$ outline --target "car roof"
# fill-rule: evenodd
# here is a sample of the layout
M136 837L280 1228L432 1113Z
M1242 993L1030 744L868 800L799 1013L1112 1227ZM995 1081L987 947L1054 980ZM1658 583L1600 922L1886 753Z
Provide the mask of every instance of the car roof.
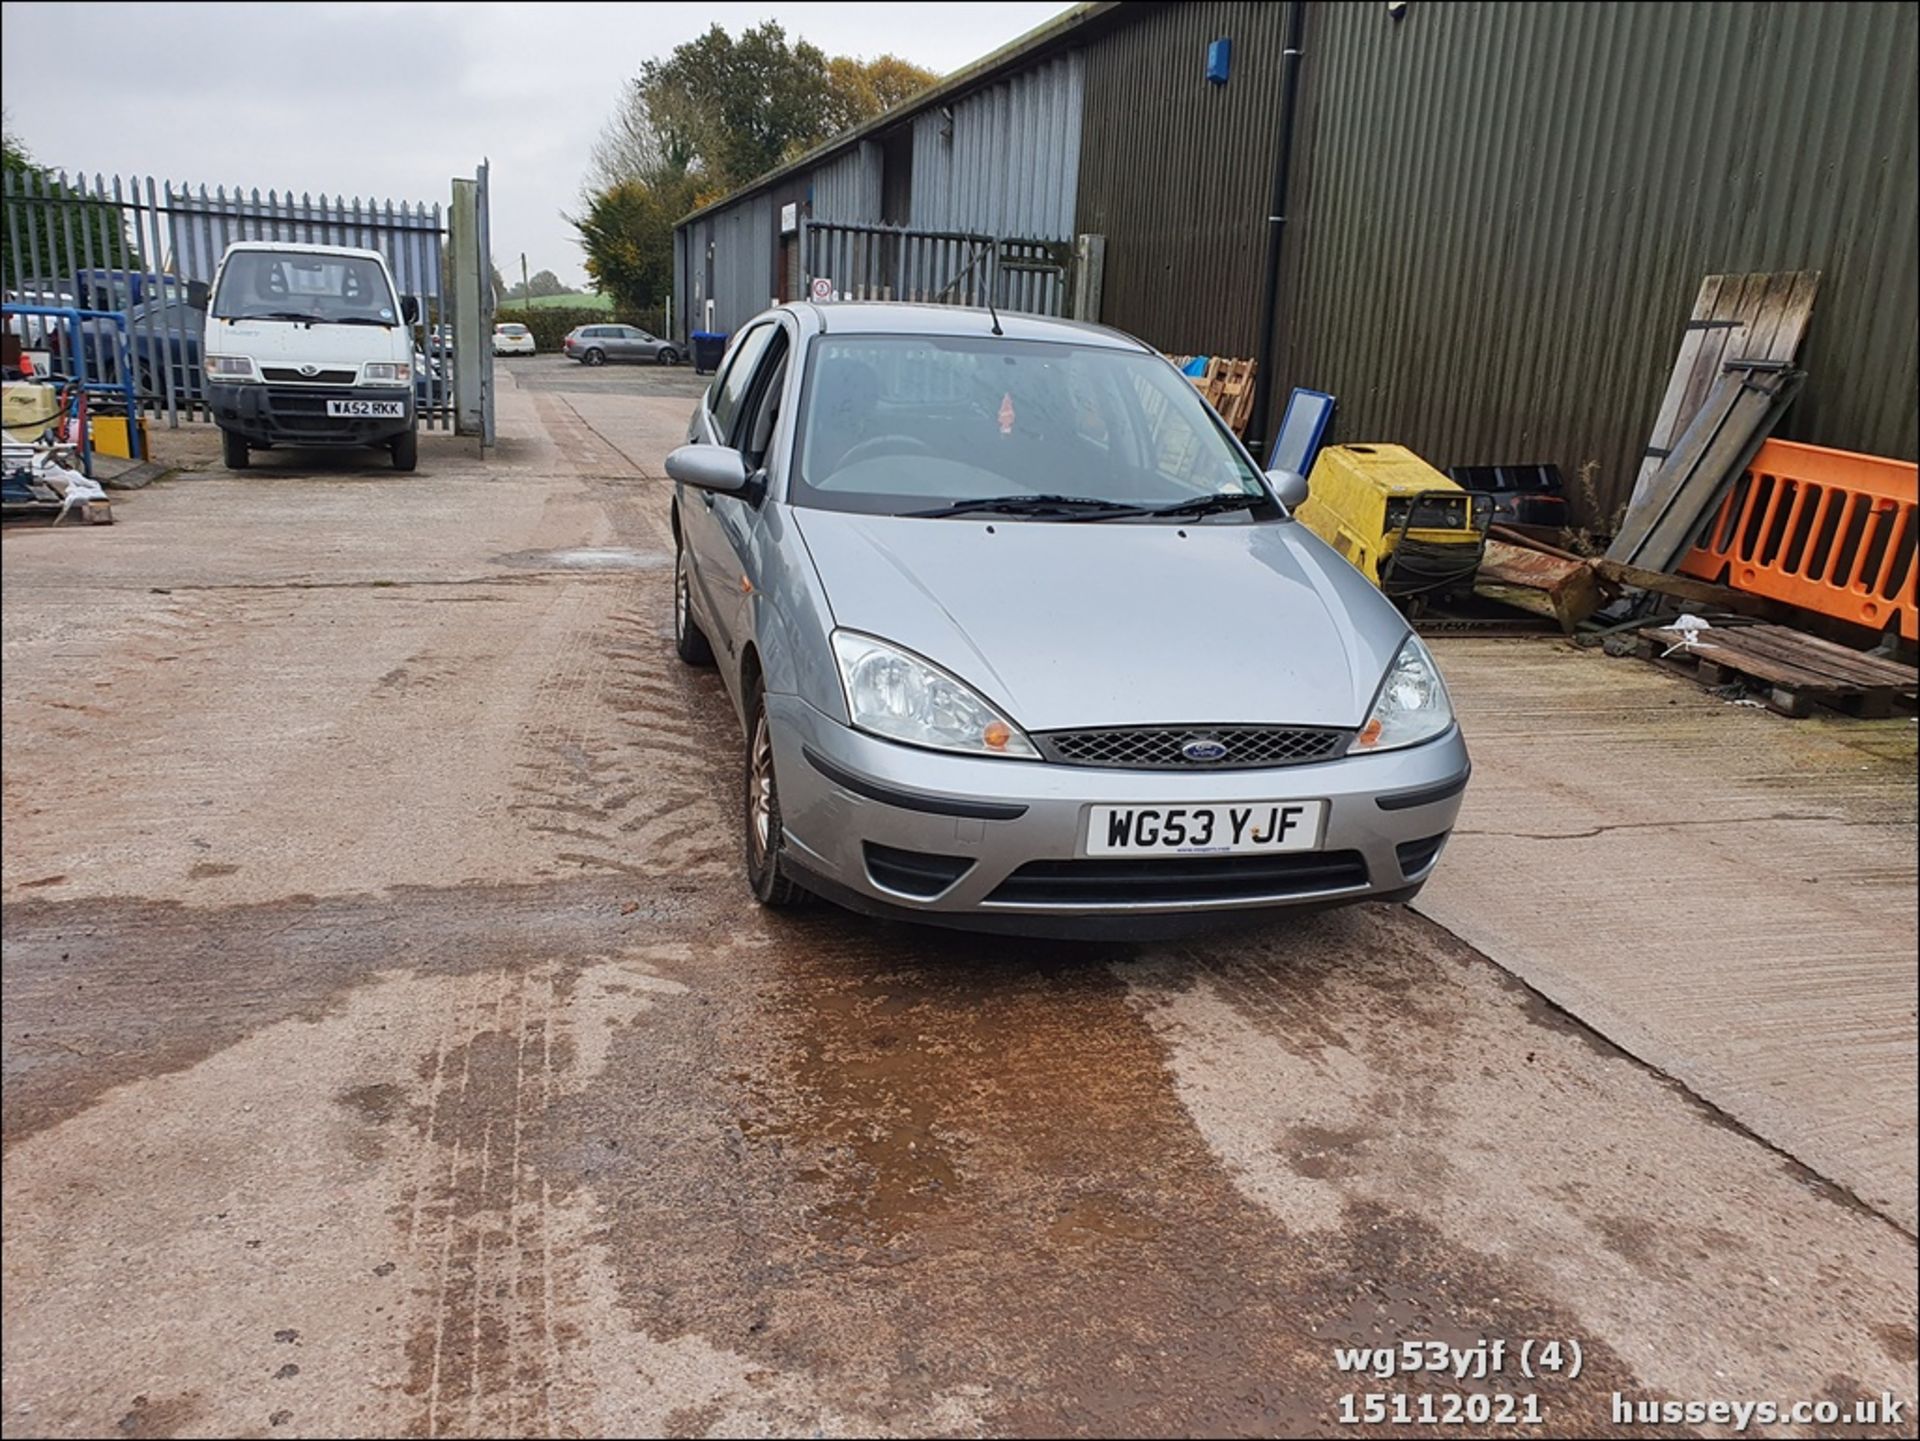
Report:
M310 253L372 259L385 263L384 253L372 249L299 242L255 241L241 241L230 244L227 248L227 253L242 252L277 252Z
M888 334L951 336L958 337L992 335L996 313L985 308L904 302L863 301L819 303L804 300L775 308L792 315L810 332L825 334ZM1147 351L1152 348L1124 332L1093 324L1000 309L996 317L1004 338L1095 346L1123 350Z

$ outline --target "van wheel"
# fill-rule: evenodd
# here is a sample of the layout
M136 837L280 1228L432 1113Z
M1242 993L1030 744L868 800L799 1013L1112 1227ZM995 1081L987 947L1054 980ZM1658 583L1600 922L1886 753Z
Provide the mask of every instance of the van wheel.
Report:
M790 907L802 903L809 894L784 871L784 840L769 721L766 714L764 689L757 681L752 696L748 727L749 743L746 768L744 847L747 876L755 900L770 908Z
M583 356L583 363L588 366L599 366L605 363L605 352L598 348L589 348Z
M402 472L413 472L416 468L417 462L418 440L417 429L410 429L390 443L394 470Z
M227 469L236 471L248 469L250 463L250 449L244 437L230 430L222 430L222 452L224 465Z

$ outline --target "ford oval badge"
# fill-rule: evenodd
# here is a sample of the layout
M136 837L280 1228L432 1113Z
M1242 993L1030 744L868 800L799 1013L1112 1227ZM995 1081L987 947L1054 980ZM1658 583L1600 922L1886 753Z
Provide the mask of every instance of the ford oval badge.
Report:
M1206 737L1195 737L1187 740L1181 746L1181 754L1186 760L1194 762L1211 762L1223 759L1228 753L1228 747L1219 740Z

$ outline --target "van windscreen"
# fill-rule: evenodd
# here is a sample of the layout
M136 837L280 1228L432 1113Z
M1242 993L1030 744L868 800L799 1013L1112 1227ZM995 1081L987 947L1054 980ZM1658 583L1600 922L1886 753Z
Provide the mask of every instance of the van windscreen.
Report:
M220 319L273 319L398 324L393 293L381 265L369 258L294 251L238 251L227 258L210 313Z

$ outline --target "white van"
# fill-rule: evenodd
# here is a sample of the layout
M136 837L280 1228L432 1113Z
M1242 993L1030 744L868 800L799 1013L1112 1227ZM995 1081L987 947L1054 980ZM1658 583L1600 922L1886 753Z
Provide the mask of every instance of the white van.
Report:
M228 246L215 277L202 345L207 403L223 435L223 456L228 469L246 469L252 449L285 446L362 446L388 448L396 470L413 471L418 460L413 326L417 310L412 297L398 298L385 258L375 250L248 240Z

